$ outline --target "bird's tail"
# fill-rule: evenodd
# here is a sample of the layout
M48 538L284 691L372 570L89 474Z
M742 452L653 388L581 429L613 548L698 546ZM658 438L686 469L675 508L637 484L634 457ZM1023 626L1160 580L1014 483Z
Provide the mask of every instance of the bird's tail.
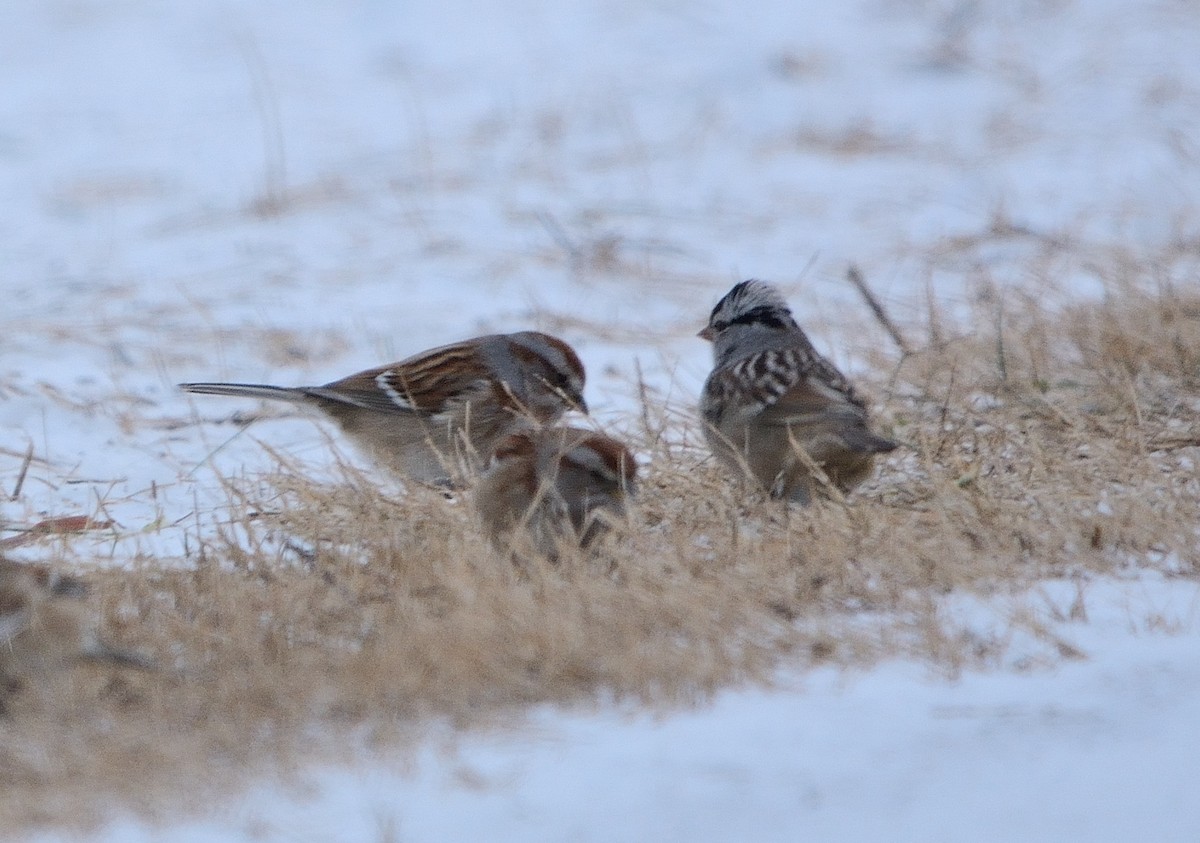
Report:
M86 646L81 654L82 659L90 662L105 663L147 671L154 672L159 669L153 660L139 653L129 650L112 647L97 639L92 641Z
M846 432L843 437L847 445L852 451L863 454L886 453L898 448L898 443L875 434L863 428L855 428Z
M302 402L306 396L303 389L256 384L216 383L183 383L178 386L185 391L198 394L259 398L270 400L280 400L295 403Z

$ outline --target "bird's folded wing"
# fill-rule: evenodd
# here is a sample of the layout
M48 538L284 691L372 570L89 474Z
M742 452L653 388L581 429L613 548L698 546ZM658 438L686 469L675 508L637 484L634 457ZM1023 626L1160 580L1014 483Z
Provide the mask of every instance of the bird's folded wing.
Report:
M780 425L814 424L829 421L841 420L851 424L865 422L865 411L844 392L829 385L821 379L809 376L804 378L773 398L761 411L758 418L765 425Z

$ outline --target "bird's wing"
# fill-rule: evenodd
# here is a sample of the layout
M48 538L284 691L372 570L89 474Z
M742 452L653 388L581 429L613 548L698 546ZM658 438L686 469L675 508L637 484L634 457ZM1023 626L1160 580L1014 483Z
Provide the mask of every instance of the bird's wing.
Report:
M326 385L305 390L306 394L373 411L434 416L453 410L456 405L472 400L478 400L491 391L493 384L475 346L470 343L458 343L427 351L400 362L364 371Z
M766 423L788 424L791 417L841 409L862 412L864 406L844 377L824 358L809 349L767 349L742 358L715 372L706 385L711 404L725 408L739 407L744 415L757 417Z

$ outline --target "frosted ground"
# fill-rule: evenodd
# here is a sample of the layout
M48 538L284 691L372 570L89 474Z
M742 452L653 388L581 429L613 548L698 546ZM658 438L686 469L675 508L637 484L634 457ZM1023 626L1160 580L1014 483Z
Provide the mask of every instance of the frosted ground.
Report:
M469 334L537 325L569 337L590 365L589 400L601 421L619 428L633 412L637 369L662 396L685 407L708 369L707 347L693 337L712 302L734 281L750 275L782 282L820 344L849 369L864 365L852 327L867 318L842 275L855 261L899 317L912 317L930 293L952 309L979 279L1020 284L1014 268L1046 239L1118 246L1135 255L1196 238L1200 189L1200 9L1195 2L926 2L702 3L83 2L51 1L0 7L0 525L78 514L114 522L113 528L71 539L71 551L102 561L182 558L227 502L213 474L251 474L268 461L256 438L321 467L330 447L319 426L292 416L241 428L190 422L228 417L228 406L190 402L172 388L180 380L320 381ZM1018 648L1010 672L946 680L915 664L781 677L779 691L734 690L691 712L536 712L514 732L435 738L411 770L315 770L302 786L264 785L184 826L113 825L108 840L338 839L397 840L1195 839L1200 810L1190 792L1200 720L1196 584L1146 576L1095 585L1071 639L1090 659L1053 668L1023 669ZM938 260L940 243L1000 229L1013 233L967 260ZM1059 297L1097 293L1085 264L1063 260ZM17 500L7 500L31 443L35 454ZM1048 584L1047 601L1069 603Z

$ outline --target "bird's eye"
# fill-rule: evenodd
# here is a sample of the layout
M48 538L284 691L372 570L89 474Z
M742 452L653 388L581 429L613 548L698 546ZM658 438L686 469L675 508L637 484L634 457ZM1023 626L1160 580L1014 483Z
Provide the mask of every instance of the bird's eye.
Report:
M566 395L571 395L571 382L569 377L556 371L546 382L550 386L551 390Z
M576 390L570 377L560 372L555 372L550 376L541 378L542 382L553 392L572 400L576 400Z

